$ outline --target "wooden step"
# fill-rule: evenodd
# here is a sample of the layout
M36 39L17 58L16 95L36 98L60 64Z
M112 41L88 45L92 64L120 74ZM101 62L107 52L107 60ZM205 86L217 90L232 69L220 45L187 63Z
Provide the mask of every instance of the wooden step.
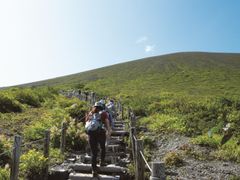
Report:
M111 129L114 131L123 131L125 129L122 127L115 127Z
M125 126L121 124L115 124L114 127L117 128L124 128Z
M119 157L117 156L106 156L105 158L105 162L108 164L115 164L119 161ZM80 162L85 163L90 163L92 159L92 157L90 156L85 156L83 161Z
M106 148L106 152L121 152L122 149L123 151L123 146L122 148L119 144L117 145L107 145Z
M107 175L111 174L115 174L119 175L124 174L127 172L127 168L122 167L113 165L111 164L112 165L108 165L103 167L99 167L99 173L107 174ZM74 164L70 164L69 167L70 168L75 171L81 173L91 173L92 169L91 164L75 163Z
M129 134L129 132L127 131L112 131L111 136L128 136Z
M69 180L119 180L120 178L120 176L113 176L103 175L99 174L98 177L94 177L94 179L92 174L75 173L71 173L69 176Z
M111 139L107 140L107 143L111 145L116 144L125 144L123 140L114 139Z

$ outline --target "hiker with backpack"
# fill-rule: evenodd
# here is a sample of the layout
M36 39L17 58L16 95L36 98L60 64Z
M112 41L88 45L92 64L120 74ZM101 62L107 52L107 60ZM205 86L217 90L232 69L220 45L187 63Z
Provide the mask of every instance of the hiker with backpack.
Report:
M97 164L98 144L100 145L101 151L100 166L106 166L105 159L106 150L105 149L106 138L111 136L111 130L109 122L108 115L104 110L103 112L103 107L101 103L100 102L96 102L86 117L86 123L85 128L88 135L88 139L92 155L92 170L93 176L97 176L98 172Z

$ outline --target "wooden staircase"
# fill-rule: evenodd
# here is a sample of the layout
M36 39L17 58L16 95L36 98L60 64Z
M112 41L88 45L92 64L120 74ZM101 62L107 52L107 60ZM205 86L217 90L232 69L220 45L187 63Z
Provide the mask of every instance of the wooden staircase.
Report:
M70 158L66 159L66 161L59 167L55 167L51 168L52 175L50 175L49 180L91 180L95 179L104 180L125 180L129 179L128 171L127 166L130 162L130 156L128 151L127 153L127 145L124 138L130 134L125 130L125 122L120 120L116 120L110 139L107 140L106 151L106 156L105 160L108 165L101 168L98 164L99 176L97 177L93 177L92 173L91 162L91 155L89 150L83 154L72 154Z

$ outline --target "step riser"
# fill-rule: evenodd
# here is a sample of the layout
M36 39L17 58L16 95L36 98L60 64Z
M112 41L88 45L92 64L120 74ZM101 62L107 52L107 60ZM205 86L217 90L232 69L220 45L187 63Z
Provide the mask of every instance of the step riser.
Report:
M94 177L90 174L83 174L75 173L77 174L71 173L69 177L69 180L92 180L93 178ZM120 179L119 175L118 177L111 176L107 176L99 175L99 177L94 179L103 180L120 180Z

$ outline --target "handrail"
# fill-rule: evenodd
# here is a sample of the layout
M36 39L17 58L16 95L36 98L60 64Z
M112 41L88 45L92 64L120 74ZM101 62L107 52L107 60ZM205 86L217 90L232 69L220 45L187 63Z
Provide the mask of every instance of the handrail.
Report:
M21 144L21 147L25 147L39 142L42 142L46 139L44 138L36 140L23 144L22 146Z
M14 148L10 149L12 150L4 151L4 152L0 154L0 156L4 155L12 151Z
M140 151L141 156L143 159L145 163L150 171L151 173L152 171L152 170L147 161L145 158L145 157L142 151Z

